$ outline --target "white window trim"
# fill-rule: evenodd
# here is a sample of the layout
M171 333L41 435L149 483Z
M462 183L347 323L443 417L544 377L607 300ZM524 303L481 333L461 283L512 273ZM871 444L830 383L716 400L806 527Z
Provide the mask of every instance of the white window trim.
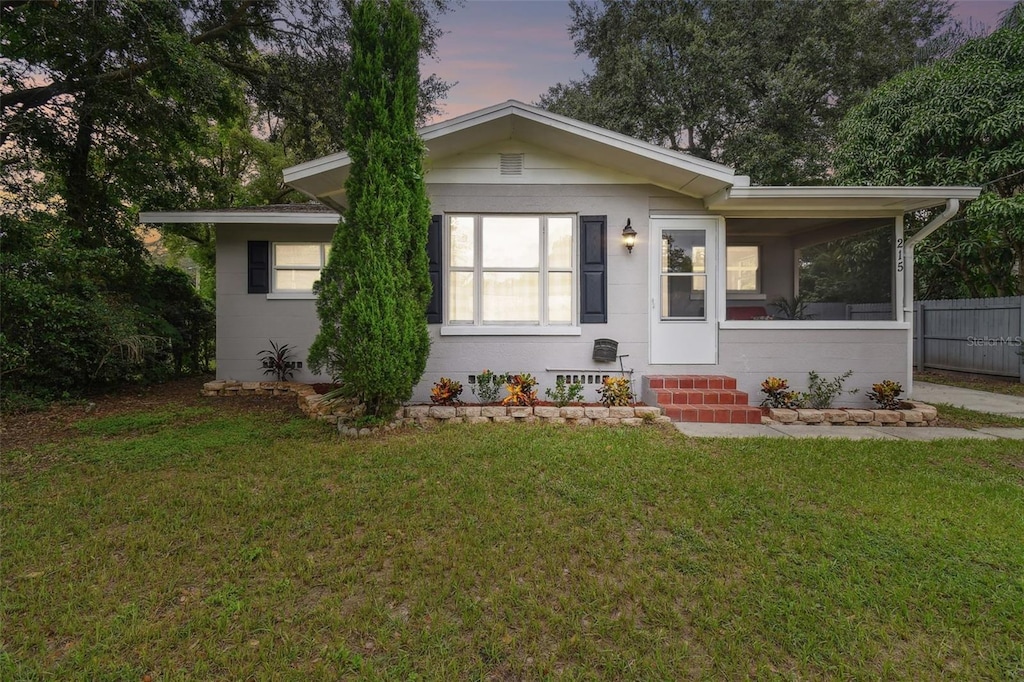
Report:
M845 320L758 320L726 321L719 321L719 327L723 329L742 330L798 330L802 331L815 330L910 330L910 324L903 322L876 320L855 321Z
M309 292L297 292L288 292L270 293L266 294L266 300L316 300L316 294Z
M489 325L478 326L466 324L460 325L442 325L439 332L441 336L582 336L582 330L580 326L556 325L547 327L536 325L509 326Z
M271 291L265 296L269 300L298 300L315 299L316 295L311 291L296 289L276 289L274 285L276 279L275 275L279 268L276 261L277 247L282 246L315 245L319 246L320 266L281 266L280 270L301 270L310 271L315 270L321 273L326 265L327 257L326 251L332 242L303 241L299 242L291 242L277 241L270 244L271 265L270 274Z
M569 213L478 213L453 211L444 215L443 244L444 253L442 273L444 288L443 302L444 322L439 332L443 336L578 336L582 334L579 324L579 247L580 231L578 215ZM482 223L485 217L536 217L541 219L541 244L538 268L534 269L514 268L483 268ZM537 272L539 277L540 321L485 323L483 319L483 273L500 271L517 272ZM572 246L569 268L548 269L547 222L551 218L569 218L572 222ZM451 292L451 272L474 272L474 321L451 321L449 303ZM571 320L567 323L548 323L548 274L569 272L571 278ZM474 222L474 265L470 268L465 266L457 267L451 265L451 217L471 217Z

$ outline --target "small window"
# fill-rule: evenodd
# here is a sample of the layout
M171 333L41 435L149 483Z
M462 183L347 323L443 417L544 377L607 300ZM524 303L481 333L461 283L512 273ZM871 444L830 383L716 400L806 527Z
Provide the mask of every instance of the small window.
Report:
M331 247L330 243L274 243L273 248L273 293L311 293L315 282L319 280L321 271L328 259Z
M760 273L759 269L760 255L760 248L755 245L748 245L740 246L726 246L727 255L726 259L727 263L726 285L727 292L760 293Z

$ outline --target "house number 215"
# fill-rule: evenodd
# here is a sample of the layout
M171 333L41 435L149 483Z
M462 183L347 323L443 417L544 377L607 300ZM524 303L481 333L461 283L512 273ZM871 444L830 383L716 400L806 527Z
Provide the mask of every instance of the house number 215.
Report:
M897 241L896 258L896 272L904 272L904 239L900 237Z

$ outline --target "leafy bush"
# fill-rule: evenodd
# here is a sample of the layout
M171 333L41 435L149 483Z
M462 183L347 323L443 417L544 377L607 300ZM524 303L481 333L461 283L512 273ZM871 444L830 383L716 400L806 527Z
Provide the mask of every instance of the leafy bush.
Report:
M472 388L472 392L477 395L482 403L492 403L497 402L500 390L507 380L507 374L496 374L487 369L476 375L476 381Z
M579 382L567 383L565 377L561 376L556 379L556 384L554 389L546 389L545 394L556 406L563 407L574 402L581 402L583 397L584 389L583 385Z
M537 400L535 388L538 382L528 373L522 373L509 376L505 385L506 390L508 394L502 401L502 405L523 406L532 406Z
M883 381L872 385L872 390L867 393L867 397L873 401L882 409L887 409L892 410L899 409L901 401L897 398L902 394L902 387L900 383L890 380Z
M4 304L0 321L0 365L6 404L13 395L43 400L56 397L69 397L117 384L158 381L177 374L206 371L213 354L215 320L212 305L198 295L185 272L152 264L140 255L105 247L89 248L74 244L49 215L0 216L0 298Z
M634 397L631 387L631 383L628 377L606 377L598 391L601 403L607 406L628 406L634 401Z
M761 390L766 396L761 403L761 407L795 409L801 407L801 396L796 392L789 389L788 381L784 379L776 377L768 377L761 385Z
M450 406L462 404L459 398L463 391L463 387L460 382L444 377L442 377L439 381L435 383L431 391L431 402L438 405Z
M261 359L264 375L274 375L277 381L288 381L296 371L292 357L292 347L287 344L278 345L270 339L271 348L262 350L257 354Z
M844 392L843 387L844 381L854 374L850 369L843 374L827 380L822 378L817 372L812 370L809 374L809 388L808 392L801 394L801 402L815 409L826 409L831 408L834 401ZM849 393L856 394L859 389L852 389Z

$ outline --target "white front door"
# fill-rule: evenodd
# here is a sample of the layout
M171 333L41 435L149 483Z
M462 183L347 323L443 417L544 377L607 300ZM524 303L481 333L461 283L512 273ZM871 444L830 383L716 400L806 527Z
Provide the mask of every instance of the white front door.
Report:
M719 226L718 219L713 217L651 217L651 231L650 265L651 279L650 342L650 364L715 364L717 360L717 269Z

